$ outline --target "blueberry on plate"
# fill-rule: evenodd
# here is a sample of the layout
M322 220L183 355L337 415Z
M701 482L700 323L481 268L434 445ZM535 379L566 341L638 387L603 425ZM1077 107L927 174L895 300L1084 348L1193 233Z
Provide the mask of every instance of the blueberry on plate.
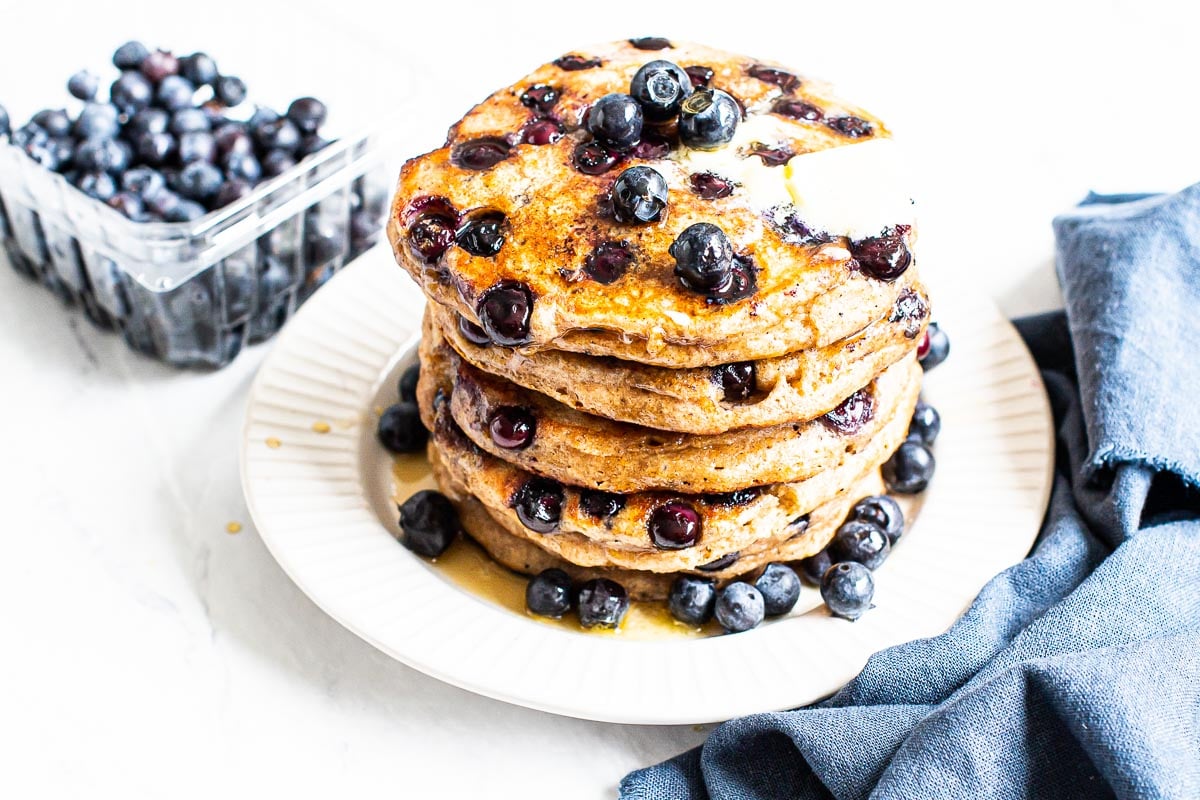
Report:
M822 577L820 587L823 600L833 615L855 621L870 608L874 592L874 581L870 570L858 562L840 562L829 567Z
M891 491L903 494L914 494L923 491L928 485L935 471L935 459L930 449L920 442L909 440L902 443L895 453L882 467L882 474L885 482Z
M416 402L416 396L417 386L420 374L420 363L414 363L405 369L401 375L398 382L398 389L399 397L402 402Z
M872 570L878 568L886 559L890 552L890 542L884 531L873 523L858 519L851 519L840 526L828 547L831 558L836 562L852 561L860 563Z
M641 165L628 168L621 173L614 183L611 193L614 215L618 222L634 224L644 224L660 220L667 206L668 198L668 188L665 178L656 170L651 167Z
M577 598L578 612L581 624L586 628L600 627L605 628L618 628L629 608L629 597L623 586L609 579L599 578L587 581L580 587Z
M586 124L588 129L596 139L611 149L618 151L625 151L633 147L641 139L644 117L641 105L632 97L625 94L613 93L600 98L588 111Z
M728 633L737 633L746 631L758 626L765 618L765 601L759 590L750 584L740 581L729 584L721 590L715 602L714 613L717 620Z
M898 503L891 497L884 495L873 495L861 499L854 507L851 512L851 518L871 523L883 531L890 543L894 544L904 533L904 520L903 513Z
M388 407L380 417L377 429L378 438L385 448L394 453L410 453L419 451L424 447L428 438L428 433L422 424L419 411L415 403L404 401Z
M676 64L665 60L655 60L644 65L635 73L630 86L630 94L641 106L646 120L653 122L662 122L672 119L679 114L682 103L693 91L692 83L686 72Z
M552 568L541 572L528 581L525 596L527 610L534 614L554 618L561 618L571 607L571 579L562 569Z
M828 550L823 550L799 562L800 573L810 585L820 586L821 579L825 572L833 563Z
M792 567L779 563L769 563L754 584L763 598L765 615L769 617L781 616L791 611L797 603L801 588L799 579Z
M948 356L950 349L950 339L935 321L929 325L923 338L918 348L918 358L924 370L928 371L940 365Z
M688 625L699 626L708 622L713 617L717 594L715 580L689 575L680 575L674 581L669 592L668 603L669 611L675 619Z
M701 222L693 224L680 233L670 246L668 252L676 261L674 272L686 289L699 293L716 293L728 288L732 280L734 252L732 244L724 232L716 225Z
M435 558L445 552L461 529L457 513L447 498L439 492L431 490L423 490L414 494L399 507L400 541L409 550L425 557Z
M742 112L732 96L720 90L701 89L694 92L682 102L679 123L679 136L683 144L694 149L708 150L715 149L727 144L733 139Z
M917 402L907 434L907 439L918 441L928 446L932 446L940 432L941 423L939 414L934 407L924 402Z

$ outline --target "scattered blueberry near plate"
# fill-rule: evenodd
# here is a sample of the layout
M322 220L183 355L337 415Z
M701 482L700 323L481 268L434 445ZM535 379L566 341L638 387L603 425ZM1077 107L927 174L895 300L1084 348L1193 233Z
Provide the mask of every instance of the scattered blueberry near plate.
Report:
M851 561L859 563L872 570L881 566L890 553L890 540L881 528L872 523L859 519L851 519L840 526L828 547L830 557L837 562Z
M688 575L680 575L674 581L670 589L668 600L669 611L675 619L688 625L699 626L708 622L713 617L717 594L715 580Z
M904 533L904 520L903 513L898 503L892 498L886 495L873 495L861 499L854 507L851 512L851 518L861 520L872 524L879 528L893 545Z
M907 435L908 439L918 441L928 446L932 446L935 442L941 427L940 415L934 407L924 402L918 402L915 408Z
M855 562L840 562L829 567L822 577L820 588L823 600L832 614L854 621L870 608L874 592L874 581L870 570L862 564Z
M377 429L378 438L385 448L395 453L411 453L419 451L424 447L428 437L428 433L422 424L419 411L415 403L410 401L402 401L387 408L380 417Z
M400 540L403 545L417 554L431 558L439 556L446 550L460 531L460 526L457 513L448 499L440 493L432 490L423 490L414 494L399 507L399 522L402 533Z
M754 585L763 597L765 616L770 617L780 616L790 612L795 606L798 600L801 588L799 579L795 571L787 565L778 563L770 563L756 580Z
M420 375L420 363L414 363L405 369L398 381L398 392L400 400L404 402L416 402L416 396L417 386Z
M534 614L552 618L560 618L570 610L572 598L571 578L562 569L552 568L541 572L528 581L525 596L527 610Z
M727 633L737 633L751 630L762 622L765 616L765 601L759 590L750 584L739 581L728 585L721 590L715 603L714 614L717 620Z
M923 338L918 347L918 358L924 370L928 371L938 366L948 357L950 349L950 342L948 337L936 321L929 325Z
M895 453L882 467L882 475L890 490L902 494L914 494L923 491L928 485L935 471L935 459L928 447L917 441L909 440L902 443Z
M629 597L623 586L609 579L599 578L587 581L580 587L577 598L577 605L580 622L585 628L618 628L629 608Z

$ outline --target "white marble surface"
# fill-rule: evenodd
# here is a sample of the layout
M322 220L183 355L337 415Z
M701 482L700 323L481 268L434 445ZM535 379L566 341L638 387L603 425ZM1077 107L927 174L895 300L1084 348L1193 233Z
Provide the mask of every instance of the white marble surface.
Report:
M136 356L0 264L0 484L7 549L0 561L0 745L0 795L69 796L331 795L358 796L379 789L410 797L611 797L623 772L701 742L703 729L622 727L557 718L472 696L390 661L319 612L277 568L249 524L238 484L236 447L246 389L267 347L254 348L219 374L176 373ZM292 93L321 92L336 107L389 111L407 96L410 152L434 146L453 115L501 83L579 43L655 32L779 58L834 81L888 120L913 153L926 268L942 280L963 278L1014 314L1056 306L1049 219L1088 190L1172 189L1200 177L1200 105L1193 102L1195 20L1180 18L1176 3L1009 3L984 6L885 2L831 3L649 4L430 4L418 9L367 2L251 4L222 1L195 6L146 2L103 4L4 4L0 29L0 99L19 120L62 93L61 82L77 67L103 63L110 49L132 35L182 51L204 47L280 101ZM225 532L231 520L247 526L235 536Z

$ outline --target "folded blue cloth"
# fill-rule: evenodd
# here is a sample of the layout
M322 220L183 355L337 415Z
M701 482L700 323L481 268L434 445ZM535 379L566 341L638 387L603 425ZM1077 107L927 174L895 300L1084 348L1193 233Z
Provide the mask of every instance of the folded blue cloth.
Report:
M722 724L701 748L624 778L621 798L992 798L1200 798L1200 183L1175 195L1092 197L1054 222L1066 310L1017 323L1041 368L1058 425L1058 468L1046 523L1030 557L990 581L964 616L944 635L895 647L872 656L859 676L829 700L797 711L756 715Z

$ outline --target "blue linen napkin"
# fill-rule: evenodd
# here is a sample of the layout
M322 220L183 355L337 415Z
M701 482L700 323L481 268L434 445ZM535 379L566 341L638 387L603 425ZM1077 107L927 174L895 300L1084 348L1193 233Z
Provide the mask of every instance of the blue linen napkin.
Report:
M1200 798L1200 187L1199 183L1171 196L1092 196L1053 222L1066 310L1020 321L1017 325L1043 372L1058 428L1057 472L1046 522L1030 557L989 581L967 613L944 635L887 649L871 657L861 674L829 700L796 711L758 714L717 727L702 747L623 779L621 798L839 798Z

